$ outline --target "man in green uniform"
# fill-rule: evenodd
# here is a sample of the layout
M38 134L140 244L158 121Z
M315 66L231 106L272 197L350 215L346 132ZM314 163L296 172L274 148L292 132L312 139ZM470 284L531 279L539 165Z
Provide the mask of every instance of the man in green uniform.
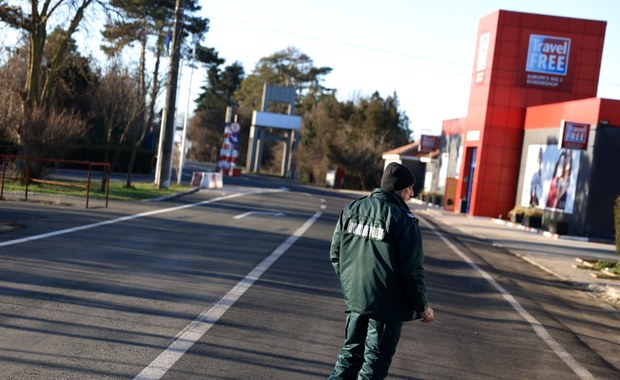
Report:
M414 175L407 167L393 162L386 167L381 180L381 187L373 190L370 195L353 201L342 211L333 234L330 252L331 262L340 281L347 309L345 340L334 369L329 379L384 379L387 374L400 337L402 322L417 319L425 323L434 322L434 312L427 304L423 261L424 257L418 221L407 205L413 194Z

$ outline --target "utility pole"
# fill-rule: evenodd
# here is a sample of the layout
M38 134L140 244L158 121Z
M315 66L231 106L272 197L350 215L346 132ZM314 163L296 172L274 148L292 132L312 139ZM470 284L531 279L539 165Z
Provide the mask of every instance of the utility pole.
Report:
M161 152L161 157L158 156L158 161L161 165L157 164L160 171L156 174L156 184L159 189L167 189L170 185L173 151L175 127L175 116L178 78L181 53L182 29L183 19L182 0L176 0L174 18L174 26L171 44L171 62L169 72L169 82L167 87L166 104L165 112L163 116L165 118L162 122L162 129L160 137L163 141Z

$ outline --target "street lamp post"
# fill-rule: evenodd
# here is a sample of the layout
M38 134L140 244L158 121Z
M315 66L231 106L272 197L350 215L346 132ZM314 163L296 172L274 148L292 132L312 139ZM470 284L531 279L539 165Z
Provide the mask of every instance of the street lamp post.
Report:
M186 104L186 108L184 117L184 121L181 140L181 146L180 150L178 166L177 175L177 184L181 184L183 169L185 162L187 133L188 117L191 98L192 82L193 78L194 64L196 49L196 42L195 40L192 52L192 61L190 65L190 71L188 95Z

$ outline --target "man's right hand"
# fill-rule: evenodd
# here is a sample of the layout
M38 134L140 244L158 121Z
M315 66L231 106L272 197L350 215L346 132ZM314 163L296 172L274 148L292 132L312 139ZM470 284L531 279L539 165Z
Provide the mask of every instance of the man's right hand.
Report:
M421 322L424 323L432 323L434 320L434 312L432 308L428 307L421 313Z

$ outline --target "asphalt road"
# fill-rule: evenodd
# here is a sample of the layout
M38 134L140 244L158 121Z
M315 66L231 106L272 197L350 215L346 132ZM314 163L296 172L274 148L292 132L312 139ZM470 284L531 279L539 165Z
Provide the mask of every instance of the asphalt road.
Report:
M345 316L339 286L328 259L330 239L339 211L358 195L292 185L278 179L228 178L223 191L202 191L164 202L112 203L110 208L59 207L27 202L0 202L0 218L20 224L22 228L0 235L0 379L325 379L330 372L342 342ZM463 235L426 217L422 219L430 302L435 309L437 321L431 325L407 323L388 378L392 379L620 379L618 312L501 249L479 239Z

